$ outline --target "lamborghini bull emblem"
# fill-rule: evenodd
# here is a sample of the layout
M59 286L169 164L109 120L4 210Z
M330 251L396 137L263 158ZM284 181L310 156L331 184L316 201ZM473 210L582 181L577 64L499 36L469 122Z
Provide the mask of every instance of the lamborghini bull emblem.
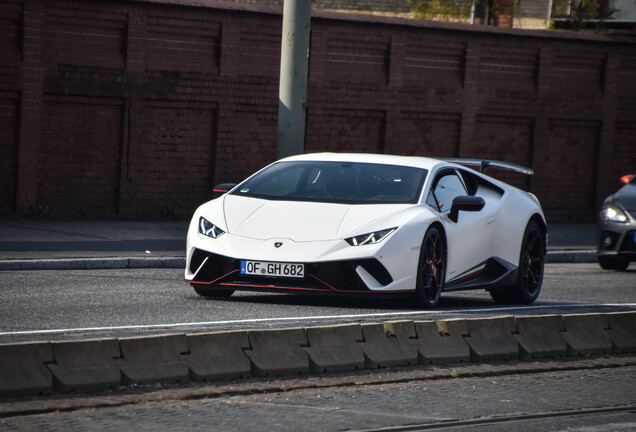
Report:
M279 248L284 244L281 242L275 242L274 244L275 248Z

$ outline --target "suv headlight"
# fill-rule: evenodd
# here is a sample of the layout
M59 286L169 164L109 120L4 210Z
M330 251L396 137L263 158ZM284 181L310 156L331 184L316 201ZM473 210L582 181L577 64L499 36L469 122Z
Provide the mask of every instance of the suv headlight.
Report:
M387 229L373 232L348 238L344 239L352 246L357 246L371 244L379 243L391 233L397 229L396 227Z
M199 221L199 233L215 239L226 233L214 224L205 219L206 218L201 217Z
M623 223L628 221L626 214L621 210L617 208L612 206L607 207L602 209L600 215L601 218L606 221L620 222Z

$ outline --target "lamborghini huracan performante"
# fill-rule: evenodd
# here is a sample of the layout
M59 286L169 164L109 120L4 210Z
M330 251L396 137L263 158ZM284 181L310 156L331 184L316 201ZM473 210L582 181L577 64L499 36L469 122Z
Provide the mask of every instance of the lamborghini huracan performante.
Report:
M482 173L490 165L532 175L532 170L503 162L461 159L453 160L384 155L319 153L289 157L269 165L237 185L224 184L215 189L223 195L200 206L193 215L187 237L185 280L192 285L198 294L205 297L226 297L239 290L362 295L413 295L423 307L435 307L442 292L479 288L486 289L496 302L529 304L538 297L542 285L547 239L546 222L539 202L535 196ZM481 172L468 168L474 165L481 166Z

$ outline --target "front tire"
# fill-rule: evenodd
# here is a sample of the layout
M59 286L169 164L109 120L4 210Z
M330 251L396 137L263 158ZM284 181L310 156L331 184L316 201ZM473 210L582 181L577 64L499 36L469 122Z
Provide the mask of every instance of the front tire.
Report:
M227 298L231 296L234 292L234 290L229 290L216 288L212 288L208 286L197 284L191 284L197 294L203 297L210 298Z
M430 227L427 231L424 237L420 252L416 285L416 296L420 305L426 308L432 308L436 306L438 302L445 283L446 262L447 256L445 240L440 230L435 227Z
M503 290L492 291L491 296L496 302L503 303L509 303L530 304L536 300L541 290L544 272L546 244L544 232L536 222L530 221L526 228L523 238L519 261L517 280L515 284Z
M607 270L611 270L624 271L628 268L630 263L629 261L618 258L603 257L599 256L597 259L599 264L602 269Z

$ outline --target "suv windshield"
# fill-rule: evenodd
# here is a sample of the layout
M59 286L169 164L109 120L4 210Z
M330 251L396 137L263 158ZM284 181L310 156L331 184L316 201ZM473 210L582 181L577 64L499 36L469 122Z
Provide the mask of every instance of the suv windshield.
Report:
M374 204L417 203L421 189L427 174L427 170L418 168L390 165L348 162L300 161L289 161L276 163L261 171L241 184L234 190L233 195L246 196L272 200L284 200L357 204Z

